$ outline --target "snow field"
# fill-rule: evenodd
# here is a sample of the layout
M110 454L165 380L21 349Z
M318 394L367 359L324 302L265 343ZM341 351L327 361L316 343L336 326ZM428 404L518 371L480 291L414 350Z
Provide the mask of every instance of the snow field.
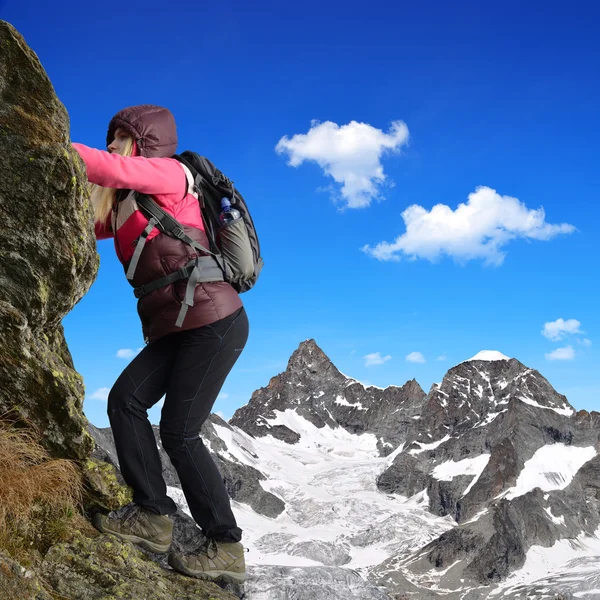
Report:
M252 438L239 429L215 426L216 432L225 443L228 451L220 453L226 458L252 466L266 475L268 480L260 482L264 489L282 498L286 504L286 510L274 520L259 514L246 505L232 501L234 513L244 532L244 543L251 551L251 563L259 565L304 566L339 564L352 569L367 570L394 555L418 549L457 524L449 517L442 518L431 515L417 497L410 500L402 496L383 494L376 487L377 476L388 467L403 447L399 447L387 457L380 457L377 448L377 437L371 434L354 435L341 428L316 427L292 410L286 410L267 422L271 425L282 424L302 435L298 443L291 445L271 437ZM186 510L183 495L179 494L176 501Z
M527 461L518 478L515 486L503 493L500 497L511 499L523 495L537 487L545 491L563 489L568 486L579 469L587 462L596 456L597 452L594 447L580 447L557 443L544 446L536 451L532 458Z
M470 490L477 481L487 465L490 458L490 454L484 454L477 457L465 459L458 461L447 461L436 466L431 474L436 480L449 481L459 475L474 475L474 477L465 491L464 490L463 496L467 495Z
M561 578L565 579L573 588L581 590L573 594L577 598L594 598L593 589L581 591L592 578L597 578L600 585L600 527L591 537L581 534L575 539L557 541L552 547L532 546L527 553L525 563L522 568L514 572L495 590L490 593L490 597L501 597L517 592L523 586L533 586L538 582L543 584L545 578L551 578L555 581Z

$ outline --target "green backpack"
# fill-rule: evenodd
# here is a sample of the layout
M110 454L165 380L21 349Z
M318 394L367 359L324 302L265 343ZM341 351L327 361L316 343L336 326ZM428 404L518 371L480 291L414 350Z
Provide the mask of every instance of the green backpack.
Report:
M233 182L217 169L211 161L190 150L173 157L187 167L194 179L194 189L197 193L206 234L209 242L208 249L189 237L184 231L183 227L174 217L167 213L147 195L136 193L135 198L138 205L149 219L148 226L137 241L135 251L127 269L127 280L132 280L147 237L155 227L168 236L178 239L207 255L198 257L178 271L142 286L134 288L135 298L141 298L159 288L183 279L188 279L185 297L176 324L178 328L182 326L188 307L193 306L195 288L198 283L212 281L226 281L239 293L246 292L254 286L262 269L263 265L257 233L245 200L235 187ZM219 217L221 213L221 200L224 196L229 199L232 207L240 213L239 217L223 224Z

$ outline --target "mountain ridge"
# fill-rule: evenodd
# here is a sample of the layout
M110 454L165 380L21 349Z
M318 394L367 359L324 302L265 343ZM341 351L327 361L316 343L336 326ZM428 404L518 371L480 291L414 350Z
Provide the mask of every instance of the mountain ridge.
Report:
M315 409L314 396L319 398L318 410L326 410L336 423L312 421L316 426L338 426L357 434L371 433L379 437L377 446L381 456L395 455L392 462L377 478L377 487L382 492L412 498L421 494L430 512L440 516L451 516L459 527L431 542L426 561L447 568L463 546L473 546L475 550L469 557L464 556L464 567L460 572L480 583L498 582L521 565L530 545L562 539L551 519L568 518L573 534L593 532L580 520L559 509L560 485L549 492L556 505L545 534L540 533L544 528L535 524L536 519L548 519L548 512L540 504L535 488L519 493L509 491L529 484L519 483L520 477L539 453L548 447L560 448L580 462L586 457L593 462L598 450L600 414L574 410L564 395L559 394L539 372L496 351L483 351L449 369L443 379L425 394L416 381L391 388L370 388L336 370L314 340L308 340L295 351L286 370L272 379L268 387L255 392L247 406L237 411L229 423L253 435L273 435L270 427L285 427L290 433L281 439L287 443L297 444L301 436L283 415L291 413L302 415ZM600 483L589 477L575 494L597 496ZM508 538L512 540L513 554L501 560L490 548L506 546ZM302 384L302 394L296 391L303 370L310 377L311 385ZM330 411L332 403L345 407L346 413ZM527 534L519 535L518 520L529 525L521 525ZM593 512L587 511L587 523L594 523ZM253 422L246 418L251 405ZM392 402L384 402L387 395L394 397ZM485 530L485 535L476 533L477 528ZM505 527L504 518L514 524ZM514 493L512 500L501 497ZM487 510L491 516L480 519ZM473 537L479 542L466 542Z

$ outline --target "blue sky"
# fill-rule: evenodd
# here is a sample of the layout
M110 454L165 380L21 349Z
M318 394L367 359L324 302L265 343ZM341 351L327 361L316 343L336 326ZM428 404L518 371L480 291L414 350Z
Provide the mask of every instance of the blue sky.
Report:
M256 287L242 296L252 325L248 345L226 383L214 409L228 417L284 367L301 341L313 337L343 373L381 387L415 378L426 391L454 365L485 349L497 350L539 370L577 409L598 410L600 396L598 291L600 80L599 5L589 2L416 3L307 1L301 4L278 2L167 3L161 2L96 3L0 1L0 17L14 25L38 55L70 115L72 140L103 148L108 119L124 106L150 102L171 108L179 127L180 150L193 149L207 156L234 180L249 204L260 236L265 268ZM98 243L102 266L91 290L64 320L67 341L87 389L85 412L94 424L107 426L102 389L110 387L133 353L143 345L133 296L109 240ZM159 407L150 411L153 422L159 421Z

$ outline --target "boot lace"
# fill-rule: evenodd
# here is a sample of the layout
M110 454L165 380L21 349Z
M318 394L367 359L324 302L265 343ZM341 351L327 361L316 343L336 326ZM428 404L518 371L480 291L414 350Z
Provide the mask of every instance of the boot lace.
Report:
M218 551L218 546L216 540L210 538L206 538L200 544L193 552L193 554L207 554L208 558L213 559L217 557Z
M129 504L116 511L110 512L110 518L120 521L123 524L127 524L131 526L136 524L142 512L142 508L140 505L133 503Z

